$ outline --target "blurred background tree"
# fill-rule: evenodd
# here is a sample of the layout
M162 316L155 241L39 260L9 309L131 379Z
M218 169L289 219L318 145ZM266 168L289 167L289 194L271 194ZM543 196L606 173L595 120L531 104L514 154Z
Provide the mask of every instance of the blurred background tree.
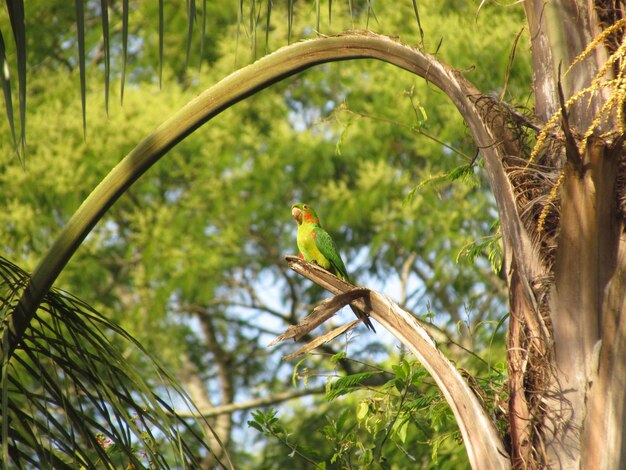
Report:
M469 466L451 412L419 364L409 363L402 349L385 333L371 334L362 327L296 363L280 359L298 345L265 346L275 335L304 316L325 292L288 270L283 256L295 253L295 226L288 207L298 200L312 203L335 239L355 282L385 292L428 324L440 347L477 381L476 387L498 420L506 375L503 320L508 312L495 203L480 172L481 158L462 120L446 96L411 74L366 60L327 64L298 75L240 103L178 145L119 200L83 244L55 284L84 300L126 330L172 372L219 436L235 466L251 468L310 468L313 463L332 468L377 465L385 467L460 468ZM108 2L111 78L107 113L102 75L106 59L99 21L100 4L85 3L86 53L86 129L83 133L74 5L57 1L25 6L28 78L27 143L22 166L16 159L9 125L0 126L2 205L0 224L3 256L30 272L67 220L93 188L138 141L184 103L243 64L294 40L366 27L420 46L461 70L481 88L522 107L529 106L530 65L526 47L514 49L524 21L521 6L484 5L476 1L430 1L419 1L420 26L410 2L332 2L332 16L309 2L259 2L240 6L218 2L165 2L162 82L159 87L159 5L130 1L127 63L122 81L123 2ZM150 377L150 365L138 357L132 365ZM218 459L225 456L220 444L207 437ZM0 31L10 31L7 14L1 10ZM191 4L195 12L190 43L188 15ZM217 460L197 449L211 467ZM261 404L274 406L278 414L266 408L251 414ZM199 412L180 409L191 419ZM335 322L351 318L347 310ZM340 380L353 376L355 384Z

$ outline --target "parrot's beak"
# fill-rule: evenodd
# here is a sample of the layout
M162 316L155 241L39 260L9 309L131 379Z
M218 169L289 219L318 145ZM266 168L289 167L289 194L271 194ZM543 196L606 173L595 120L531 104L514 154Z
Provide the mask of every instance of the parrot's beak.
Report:
M292 207L292 215L298 224L299 226L302 222L302 211L297 207Z

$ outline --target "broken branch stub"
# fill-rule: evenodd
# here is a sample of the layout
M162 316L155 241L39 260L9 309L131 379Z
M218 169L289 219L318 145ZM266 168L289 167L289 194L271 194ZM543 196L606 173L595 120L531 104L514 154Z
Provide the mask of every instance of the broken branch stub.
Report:
M356 288L332 297L328 298L317 304L311 313L298 324L289 326L284 333L269 343L268 346L272 346L288 339L300 340L304 336L333 316L346 305L358 298L362 297L368 293L368 289ZM355 324L361 321L360 318Z
M284 360L289 360L305 354L317 348L323 344L327 343L349 330L362 321L359 319L355 319L348 323L330 331L323 335L318 337L306 344L295 352L284 356Z

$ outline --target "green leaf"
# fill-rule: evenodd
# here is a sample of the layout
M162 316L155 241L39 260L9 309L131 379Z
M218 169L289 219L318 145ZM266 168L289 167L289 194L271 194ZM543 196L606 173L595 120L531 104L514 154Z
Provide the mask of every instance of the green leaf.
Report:
M396 422L396 425L395 434L398 440L403 444L407 443L406 442L407 435L408 431L409 420L405 419L400 422Z
M407 360L405 359L403 359L401 363L401 366L404 373L404 377L406 378L409 377L410 371L411 373L411 366Z
M361 401L357 406L357 411L356 416L358 421L362 421L365 419L369 412L369 404L365 401Z
M292 376L292 384L295 388L296 387L298 382L299 376L300 365L306 362L306 357L305 357L301 359L295 364L295 365L293 369ZM305 384L306 386L308 376L305 375Z
M466 258L472 264L479 255L486 254L492 269L495 274L498 274L502 268L503 256L501 241L501 235L497 233L478 240L475 240L463 246L457 255L456 260L457 264L462 258Z
M251 43L252 58L256 58L256 52L257 54L256 45L256 32L257 34L256 27L257 29L256 0L250 0L249 26L249 30Z
M78 58L80 81L81 101L83 132L83 136L86 136L86 72L85 63L86 59L85 54L85 24L83 0L75 0L76 11L77 33L78 54Z
M271 26L272 1L273 0L268 0L267 5L266 17L265 34L265 53L268 54L269 52L269 34Z
M339 362L347 357L347 355L345 351L341 351L331 356L331 362L335 364L339 363Z
M422 45L424 41L424 32L421 24L417 2L417 0L413 0L413 7L420 34L420 41Z
M402 381L407 379L410 369L410 365L409 367L408 364L404 359L400 364L396 364L392 365L392 369L396 377L396 379L402 380Z
M123 0L122 3L122 66L120 90L120 103L124 104L123 103L124 95L124 89L126 74L127 57L128 47L128 26L129 4L129 0Z
M411 379L411 383L416 386L419 386L422 382L424 377L428 375L426 371L423 367L419 367L412 375Z
M259 431L259 432L263 432L263 426L256 421L254 421L248 420L247 422L248 426L253 428Z
M5 102L7 117L10 127L13 140L13 144L19 159L20 155L15 130L15 126L13 112L12 96L8 60L7 62L5 43L1 31L0 32L0 84L2 85Z
M320 10L321 6L320 4L320 0L315 0L316 6L316 31L319 32L320 30L320 18L321 14Z
M16 46L19 98L20 120L21 128L19 143L21 150L22 160L25 156L26 114L26 77L27 73L26 62L26 39L24 9L24 4L23 0L15 0L6 2L7 8L14 37ZM5 60L2 65L6 64Z
M288 12L287 10L288 16L288 44L291 44L292 31L293 19L293 6L294 0L288 0Z
M198 70L200 70L204 59L204 55L206 36L207 9L207 0L203 0L203 4L202 9L203 9L202 18L202 23L200 43L200 58L199 63ZM268 3L271 5L271 2Z
M103 43L105 87L105 111L108 116L109 104L110 66L110 44L109 29L108 6L108 0L101 0L100 4L101 8L101 19Z
M159 48L158 54L159 58L159 88L162 88L163 64L163 58L164 36L164 7L163 0L159 0L158 5L158 25L159 33L158 32L159 41L158 39L159 44L158 48Z
M372 371L370 372L366 372L354 374L340 378L331 383L329 389L326 394L326 400L332 400L338 397L352 392L358 390L361 383L371 377L381 373L378 371Z
M193 34L193 29L196 16L196 7L195 0L187 0L187 35L186 58L186 68L189 67L192 42Z
M340 415L338 419L335 427L337 432L341 432L343 429L347 419L349 417L350 411L347 407Z
M479 186L479 182L476 176L474 166L471 164L470 164L457 167L447 172L442 173L438 175L427 178L422 181L411 190L406 198L409 200L414 196L416 192L420 191L428 186L436 186L445 183L459 180L466 184L469 187L474 188Z

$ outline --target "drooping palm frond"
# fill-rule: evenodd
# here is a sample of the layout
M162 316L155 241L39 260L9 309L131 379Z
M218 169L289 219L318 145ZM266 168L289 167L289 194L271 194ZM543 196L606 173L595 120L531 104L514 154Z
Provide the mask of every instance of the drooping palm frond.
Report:
M82 113L83 135L86 136L86 66L85 59L86 55L85 50L85 20L83 0L75 0L76 16L78 55L78 59L80 78L81 104Z
M8 1L6 5L8 12L16 48L19 104L19 110L21 130L19 142L16 137L10 82L9 66L6 57L6 50L3 37L0 34L0 71L7 113L16 150L18 156L23 165L25 143L26 115L26 45L24 11L24 5L22 0Z
M201 427L195 422L180 418L173 411L174 406L193 406L185 393L168 374L127 332L69 293L54 288L46 296L8 364L3 365L1 384L2 394L2 468L9 468L163 468L199 467L201 458L210 451L207 441L212 436L202 436ZM4 326L29 278L28 274L4 258L0 258L0 309L3 343L8 333ZM133 356L153 366L154 376L150 381L141 376L128 360ZM167 394L167 400L155 392L157 386Z
M190 66L189 65L193 32L194 25L196 14L196 6L194 0L187 0L187 36L186 59L186 67Z
M103 46L104 68L105 99L105 111L108 116L109 91L110 87L110 41L109 26L108 3L106 0L101 0L101 16L102 32Z
M123 105L124 93L124 89L126 74L126 70L128 50L128 40L129 18L129 0L123 0L122 5L122 67L121 78L120 101Z

